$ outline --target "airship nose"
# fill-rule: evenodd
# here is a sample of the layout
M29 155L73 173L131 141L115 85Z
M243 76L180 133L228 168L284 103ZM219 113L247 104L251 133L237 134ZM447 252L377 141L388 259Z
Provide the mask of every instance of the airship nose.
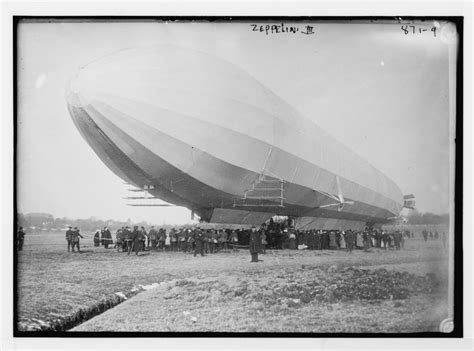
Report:
M94 112L93 102L96 97L93 87L92 81L88 72L87 68L80 68L72 75L67 84L65 90L66 103L70 115L74 123L81 134L88 142L89 144L93 143L96 137L95 133L99 130L100 118L104 118L104 116L100 116Z
M89 76L87 68L79 68L75 73L69 80L66 86L66 99L68 106L73 106L77 108L81 108L86 106L91 103L91 96L93 96L93 92L91 88L91 79L87 77Z

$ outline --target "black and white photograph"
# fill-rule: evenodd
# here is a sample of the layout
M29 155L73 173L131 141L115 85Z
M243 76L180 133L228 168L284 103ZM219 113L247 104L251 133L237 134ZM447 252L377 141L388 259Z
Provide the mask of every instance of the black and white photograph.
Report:
M446 337L462 336L462 192L462 75L463 17L91 17L18 16L14 20L15 113L14 336L115 336L142 335L271 336L406 335Z

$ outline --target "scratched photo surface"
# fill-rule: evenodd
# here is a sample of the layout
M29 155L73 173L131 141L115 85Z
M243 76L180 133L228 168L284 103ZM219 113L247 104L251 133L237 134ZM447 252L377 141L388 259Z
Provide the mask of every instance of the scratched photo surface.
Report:
M19 20L17 27L16 187L18 223L26 234L17 258L17 330L21 332L149 332L408 333L450 331L453 314L454 142L456 130L456 65L459 34L455 24L442 20L302 21L222 20L216 21L158 20ZM228 229L228 245L199 258L170 245L162 250L147 247L137 256L118 251L116 231L126 225L150 228L165 228L169 238L172 231ZM354 251L349 252L338 233L337 246L315 249L306 237L314 230L364 231L368 226L391 233L400 229L404 234L403 248L384 247L374 238L367 249L357 235ZM250 263L249 234L252 224L259 228L277 214L275 221L290 215L288 230L297 236L293 244L282 229L282 243L266 242L266 253L261 248L258 264ZM81 254L69 253L64 236L68 226L81 228ZM112 233L111 246L94 245L94 234L107 225ZM239 229L238 244L231 246L230 232ZM256 191L257 184L273 184L270 189Z

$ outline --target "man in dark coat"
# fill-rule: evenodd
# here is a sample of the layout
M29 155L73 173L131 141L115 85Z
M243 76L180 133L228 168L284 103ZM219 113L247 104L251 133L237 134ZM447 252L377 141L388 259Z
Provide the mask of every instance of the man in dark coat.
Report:
M170 233L170 237L171 251L177 251L178 249L178 233L175 228L172 228L171 232ZM183 230L181 229L178 231L180 232Z
M424 241L427 241L428 239L428 233L425 228L422 232L423 237Z
M194 258L199 252L201 256L205 256L203 250L204 237L203 232L199 229L198 228L195 232L194 237L195 250L194 251Z
M382 234L378 231L375 232L376 246L377 248L381 248L382 238Z
M369 249L370 245L370 235L368 231L366 230L362 233L363 243L364 250L366 253Z
M392 247L392 242L393 238L392 234L386 234L388 235L387 238L387 244L388 248Z
M303 243L308 246L308 249L313 249L311 242L311 238L312 234L311 231L305 231L305 232L303 236Z
M122 228L118 229L116 233L116 240L115 245L114 247L118 249L122 249L122 252L127 250L126 249L125 232L124 233L125 229L123 226Z
M329 249L329 234L325 229L322 233L322 248L326 250L327 249Z
M19 227L18 235L17 240L17 247L19 251L21 251L23 247L24 241L25 232L24 232L22 227Z
M156 230L155 231L154 226L152 226L149 232L149 234L148 238L150 239L151 243L151 248L154 249L156 248L158 238L158 234Z
M112 244L113 241L112 238L110 231L107 227L104 227L104 228L101 233L102 235L102 240L104 248L108 249L109 244Z
M66 230L66 235L65 235L67 243L67 250L69 253L72 247L72 228L73 227L69 226L67 232Z
M350 253L353 250L355 242L355 235L353 231L352 230L348 230L345 235L345 239L347 247L347 249Z
M141 226L140 231L141 244L140 245L141 251L145 251L145 249L147 246L147 241L148 235L144 226ZM149 245L149 238L148 240L148 247Z
M131 251L132 246L133 246L132 231L131 231L129 226L126 226L123 231L123 239L125 244L124 247L125 248L124 252L128 252Z
M322 250L322 235L319 229L312 233L312 245L315 250Z
M162 228L160 228L158 234L158 238L159 246L158 246L164 253L165 249L166 237L167 237L166 233L166 229Z
M138 228L138 226L134 226L133 230L129 236L131 240L132 244L128 246L128 255L130 255L132 248L136 255L141 251L142 241L142 233Z
M402 236L401 232L397 230L394 234L394 241L396 250L400 250L401 246Z
M100 232L98 229L95 234L93 239L94 245L94 247L96 247L100 246Z
M261 248L261 238L260 233L256 230L255 226L252 226L250 235L249 244L249 248L251 256L251 262L258 262L258 253L260 252Z
M329 240L328 247L328 248L333 250L338 248L337 238L336 231L332 230L328 233Z
M74 252L74 249L77 245L78 252L82 252L80 250L80 239L78 238L83 238L83 236L78 232L80 231L76 226L72 232L71 239L72 237L72 252Z

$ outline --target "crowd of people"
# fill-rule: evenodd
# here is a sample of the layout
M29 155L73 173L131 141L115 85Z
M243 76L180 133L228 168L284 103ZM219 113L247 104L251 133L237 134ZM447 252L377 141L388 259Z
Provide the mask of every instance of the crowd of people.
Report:
M168 229L151 227L148 232L144 226L122 227L115 232L115 242L108 228L96 232L94 236L94 246L102 245L106 248L111 245L119 251L137 255L143 251L165 251L191 253L198 255L213 254L219 252L235 251L239 248L258 247L257 253L265 254L267 249L312 250L335 250L344 249L350 252L355 249L361 249L366 251L373 248L400 250L404 248L405 240L413 237L414 233L407 231L396 230L392 232L367 228L361 231L349 230L345 231L335 230L294 230L284 224L270 221L257 228L253 226L250 230L242 229L203 229L198 226L190 228L178 227ZM440 237L435 233L434 238Z
M190 252L212 254L221 251L227 252L231 246L236 251L239 239L236 231L220 230L203 230L200 228L173 228L168 232L163 228L155 229L153 225L148 232L143 227L134 226L133 229L130 227L123 227L117 230L116 234L115 247L120 251L129 253L134 252L137 256L140 251L151 250L173 251Z
M355 249L362 249L366 251L371 248L390 249L400 250L404 248L405 240L414 237L414 232L397 230L387 231L367 228L361 231L349 230L344 231L336 230L295 230L283 222L274 222L271 218L270 221L261 225L260 228L253 227L249 230L243 229L204 229L197 226L191 228L177 227L169 229L151 227L148 232L143 226L123 227L116 231L114 241L111 231L106 227L96 231L93 237L93 242L95 247L103 245L105 249L112 247L129 255L133 252L137 255L143 251L166 251L190 253L203 255L221 252L235 251L239 248L249 248L252 252L265 254L267 249L312 250L335 250L344 249L350 252ZM67 252L80 252L80 238L84 238L77 227L70 226L66 232ZM441 234L424 229L421 233L424 241L442 239L443 246L446 246L446 232ZM25 234L21 226L17 233L17 249L22 251Z

